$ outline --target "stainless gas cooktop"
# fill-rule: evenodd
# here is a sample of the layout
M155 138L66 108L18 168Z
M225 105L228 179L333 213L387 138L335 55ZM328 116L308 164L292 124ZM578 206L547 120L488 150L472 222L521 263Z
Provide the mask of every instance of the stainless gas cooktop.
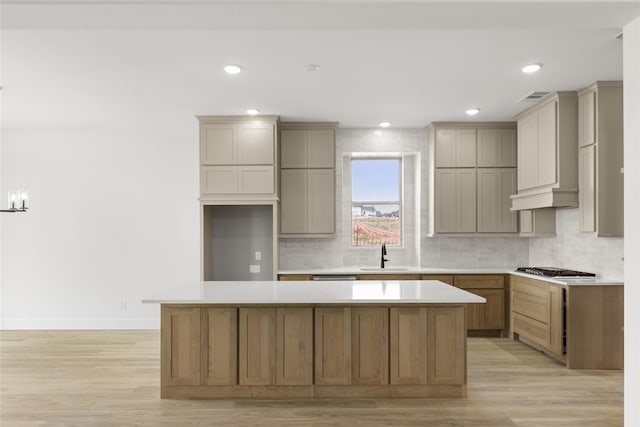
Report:
M516 271L534 275L549 277L594 277L597 275L593 273L572 270L554 267L518 267Z

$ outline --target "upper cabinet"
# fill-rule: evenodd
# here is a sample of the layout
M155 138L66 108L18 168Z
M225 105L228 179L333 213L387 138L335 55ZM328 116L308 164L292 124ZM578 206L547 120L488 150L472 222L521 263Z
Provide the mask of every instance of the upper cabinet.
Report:
M519 210L554 207L578 207L578 157L577 153L578 141L578 109L577 94L573 92L557 92L546 96L534 106L517 116L518 124L517 162L518 174L518 193L512 196L512 209Z
M262 116L258 118L249 118L241 116L197 116L200 123L200 178L201 200L232 199L250 199L263 200L276 198L276 147L275 138L278 120L278 116Z
M281 184L280 237L335 237L335 130L338 123L304 123L282 122L280 133L280 170Z
M597 82L580 91L578 95L579 120L578 125L579 151L579 186L580 230L584 232L595 232L597 236L610 237L621 237L624 233L624 209L623 176L621 172L623 165L623 89L622 82Z
M517 215L511 211L510 196L516 192L516 134L515 123L500 123L478 122L450 123L434 122L428 126L430 198L429 203L429 234L506 233L515 233L517 229Z

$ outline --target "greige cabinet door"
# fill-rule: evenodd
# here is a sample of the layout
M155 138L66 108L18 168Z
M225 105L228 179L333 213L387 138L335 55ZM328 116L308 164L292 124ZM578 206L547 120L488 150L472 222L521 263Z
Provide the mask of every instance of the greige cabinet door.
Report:
M579 118L578 135L579 147L583 147L592 144L596 143L596 91L590 91L587 93L581 94L578 99L578 112Z
M533 114L518 121L518 140L517 144L518 148L518 190L523 190L533 188L537 186L538 151L537 147L538 143L538 126L537 115Z
M476 167L476 129L437 129L436 134L435 152L436 158L436 167Z
M584 232L592 232L596 231L596 220L595 197L596 193L595 182L595 160L596 148L595 144L579 148L579 216L580 230Z
M558 181L557 176L558 155L557 150L557 102L552 102L542 108L538 111L538 160L537 168L538 174L536 186L553 184Z
M307 138L307 168L335 168L335 131L331 129L332 130L309 130Z
M281 210L280 214L281 222L280 227L282 233L296 234L301 233L306 233L308 225L307 202L307 171L298 169L281 169Z
M202 126L200 134L200 157L202 165L228 165L235 164L237 159L236 145L237 133L237 127L232 124L210 124Z
M308 217L307 228L307 233L329 234L335 232L335 192L334 169L309 169L307 172L308 176L307 181L307 213Z
M478 129L477 134L477 145L478 167L517 167L516 133L515 129Z
M274 182L274 166L238 166L238 193L243 194L270 194L275 193Z
M238 183L238 170L237 166L201 166L201 194L235 194L239 192Z
M437 233L467 233L476 231L476 169L436 169L435 183L436 191L435 199L436 209L436 216L435 220Z
M243 123L238 125L237 149L238 155L238 165L274 165L274 126L270 123L259 123Z
M280 131L280 150L281 168L307 168L307 130L301 130L285 129Z
M483 168L477 170L478 186L477 200L478 212L478 232L517 232L517 213L510 210L511 204L510 196L516 193L516 168Z

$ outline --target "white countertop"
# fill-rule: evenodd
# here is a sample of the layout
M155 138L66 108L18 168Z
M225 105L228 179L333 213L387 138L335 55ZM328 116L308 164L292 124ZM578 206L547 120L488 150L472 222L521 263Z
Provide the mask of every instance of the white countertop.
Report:
M555 278L536 275L529 274L515 271L511 271L510 274L547 282L567 286L594 286L615 285L622 286L625 284L620 280L612 280L605 278L598 277L592 278L563 278L559 277Z
M348 267L326 268L309 268L302 270L280 270L277 274L337 275L377 274L472 274L507 274L515 269L513 266L507 267L481 268L443 268L421 267L388 266L384 269L373 267Z
M378 280L374 281L336 281L324 282L302 281L266 281L246 282L236 281L195 283L170 289L142 300L143 303L182 304L321 304L345 303L349 304L368 303L392 303L403 304L428 303L445 304L482 303L486 302L485 298L473 294L438 281L431 280L423 281L409 281Z

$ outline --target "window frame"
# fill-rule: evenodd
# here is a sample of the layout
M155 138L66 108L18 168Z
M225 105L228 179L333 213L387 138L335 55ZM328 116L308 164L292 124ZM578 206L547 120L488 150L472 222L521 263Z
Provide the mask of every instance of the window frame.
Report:
M375 153L357 154L353 153L350 157L351 180L350 211L350 222L349 233L350 247L357 249L378 247L378 245L369 245L365 246L353 244L353 211L354 207L374 206L379 205L398 206L399 236L399 241L397 245L387 244L387 246L397 248L403 248L404 246L404 186L403 178L404 174L404 158L401 154L393 153ZM398 190L399 200L392 201L388 200L381 200L375 201L369 200L355 201L353 195L354 169L353 167L354 161L370 161L373 160L377 161L386 160L399 161L398 176Z

